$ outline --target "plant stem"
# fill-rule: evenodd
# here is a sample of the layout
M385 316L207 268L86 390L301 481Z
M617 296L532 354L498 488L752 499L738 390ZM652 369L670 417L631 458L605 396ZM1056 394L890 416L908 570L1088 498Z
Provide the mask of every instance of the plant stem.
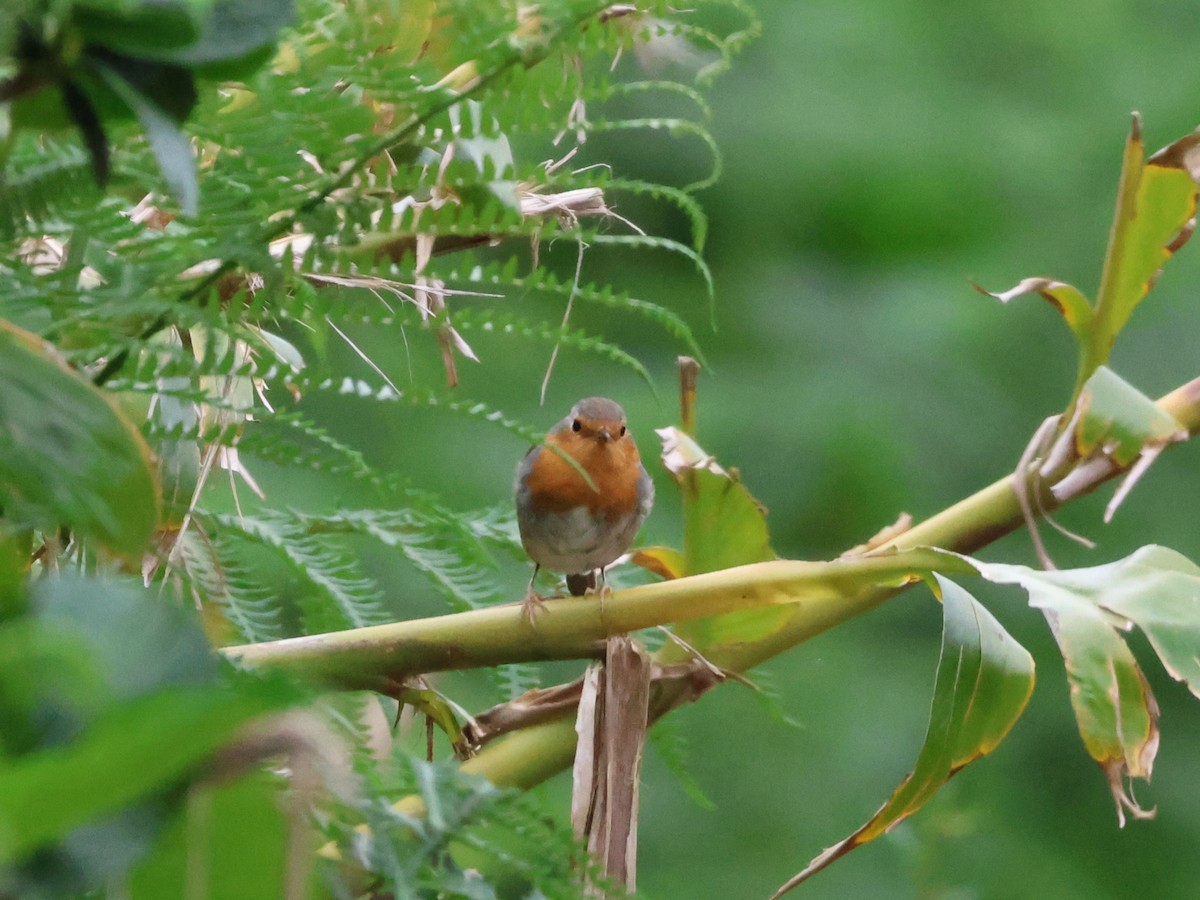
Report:
M493 666L507 663L595 657L603 649L604 638L662 624L776 605L793 607L793 616L812 623L843 620L866 585L897 584L935 569L954 570L956 559L924 548L894 554L854 557L825 563L783 560L760 563L613 592L601 604L593 598L568 598L548 601L531 626L518 604L338 632L225 648L225 655L247 666L282 669L329 684L350 689L371 688L428 672Z

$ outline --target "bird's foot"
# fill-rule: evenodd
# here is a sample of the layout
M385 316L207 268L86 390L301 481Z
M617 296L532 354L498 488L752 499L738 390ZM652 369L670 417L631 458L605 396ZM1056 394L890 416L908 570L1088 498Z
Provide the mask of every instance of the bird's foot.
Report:
M545 611L545 598L539 594L530 586L521 602L522 614L531 627L536 628L536 617Z
M606 600L613 594L613 589L605 582L601 582L599 586L590 588L586 592L588 596L594 596L598 599L599 605L600 619L602 623L606 620Z

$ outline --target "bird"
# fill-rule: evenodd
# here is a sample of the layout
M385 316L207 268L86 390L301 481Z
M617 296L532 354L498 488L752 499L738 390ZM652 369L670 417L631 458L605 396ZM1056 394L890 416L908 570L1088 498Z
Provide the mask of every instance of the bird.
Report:
M621 406L609 398L593 397L580 400L547 434L543 444L532 446L518 465L514 487L518 526L523 547L535 565L523 605L526 616L532 623L534 611L541 607L543 598L534 590L534 580L542 567L565 575L569 594L580 597L595 589L597 571L603 591L604 569L628 549L654 504L654 485L640 458L639 452Z

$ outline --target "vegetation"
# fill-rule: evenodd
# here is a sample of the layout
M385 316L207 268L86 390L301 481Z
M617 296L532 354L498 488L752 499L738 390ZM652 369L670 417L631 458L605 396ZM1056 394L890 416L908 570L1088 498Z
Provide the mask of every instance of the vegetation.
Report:
M1154 543L1082 568L1056 569L1035 522L1118 477L1109 518L1156 459L1200 430L1200 381L1151 400L1108 367L1118 336L1195 226L1200 138L1192 134L1148 155L1137 117L1127 139L1112 230L1094 298L1057 279L1025 279L997 299L1044 298L1059 312L1078 348L1074 387L1029 443L1013 473L914 525L902 521L829 563L780 558L763 509L722 454L721 464L699 444L710 403L696 379L720 285L703 259L709 223L696 197L722 169L704 91L759 28L753 12L735 0L713 0L688 11L563 0L531 6L446 0L271 2L246 15L232 2L27 2L0 14L3 188L0 204L0 754L0 894L171 896L571 896L607 875L571 836L562 802L535 787L571 765L576 746L577 664L545 662L597 658L604 638L632 631L652 651L651 722L731 680L757 688L755 667L924 583L941 600L942 640L928 731L911 772L876 816L781 885L786 890L915 813L961 768L998 748L1031 700L1035 659L972 594L971 578L1022 586L1047 619L1064 660L1079 736L1108 779L1120 821L1151 816L1130 785L1150 775L1160 741L1158 703L1133 649L1199 695L1200 566ZM571 392L597 370L650 391L680 354L680 424L660 429L665 467L683 511L658 513L679 530L614 572L612 596L552 601L532 628L517 606L526 570L506 492L507 471L556 413L519 416L510 409ZM967 554L1028 525L1041 566L991 563ZM692 797L707 803L668 718L651 738ZM637 270L687 273L689 296L668 301ZM484 509L459 502L474 481L491 486ZM644 457L656 456L650 428L633 418ZM673 165L622 166L612 159L671 157ZM489 672L490 682L438 672ZM520 377L498 360L523 359ZM1129 644L1135 624L1149 645Z

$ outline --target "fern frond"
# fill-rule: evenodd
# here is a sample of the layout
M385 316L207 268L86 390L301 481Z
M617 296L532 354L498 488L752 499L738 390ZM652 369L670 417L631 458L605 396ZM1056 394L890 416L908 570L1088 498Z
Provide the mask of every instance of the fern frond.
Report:
M711 810L716 806L687 767L687 743L676 720L664 720L656 723L655 728L649 732L649 743L667 768L676 778L687 795L701 808Z
M302 519L312 533L356 533L371 537L388 547L398 549L411 564L431 581L456 609L462 610L497 604L511 599L504 586L498 583L498 567L479 540L460 518L444 512L431 515L410 509L400 511L346 510L327 516L306 515Z
M636 119L602 120L591 123L590 129L595 132L641 131L663 132L673 137L688 136L699 140L710 154L710 169L707 175L680 188L686 193L693 193L711 186L719 179L724 161L715 140L709 131L701 125L690 120L675 118L634 118Z
M665 200L674 205L688 217L693 237L692 247L698 254L702 253L707 236L708 224L707 218L698 202L687 192L681 189L649 182L616 178L605 183L609 190L619 191L624 190L636 195L644 195L656 200Z
M300 598L306 617L307 631L312 632L359 628L388 621L393 618L385 608L383 597L376 584L361 573L353 556L342 546L321 536L314 536L300 519L280 514L265 514L255 517L220 515L214 517L224 534L233 539L248 540L270 549L285 562L296 579L306 587Z
M455 315L454 324L457 329L467 332L474 331L527 338L560 345L567 348L598 355L618 365L631 369L643 378L652 391L656 392L656 388L649 372L639 360L617 346L577 329L558 328L544 321L528 320L516 316L472 311L461 311Z
M304 389L309 392L319 391L332 393L337 395L399 404L413 408L442 409L452 413L487 422L497 426L527 443L538 443L542 438L542 432L525 425L488 404L468 399L458 399L449 395L426 389L403 391L387 385L374 385L361 378L344 377L339 379L327 378L317 382L304 384Z

